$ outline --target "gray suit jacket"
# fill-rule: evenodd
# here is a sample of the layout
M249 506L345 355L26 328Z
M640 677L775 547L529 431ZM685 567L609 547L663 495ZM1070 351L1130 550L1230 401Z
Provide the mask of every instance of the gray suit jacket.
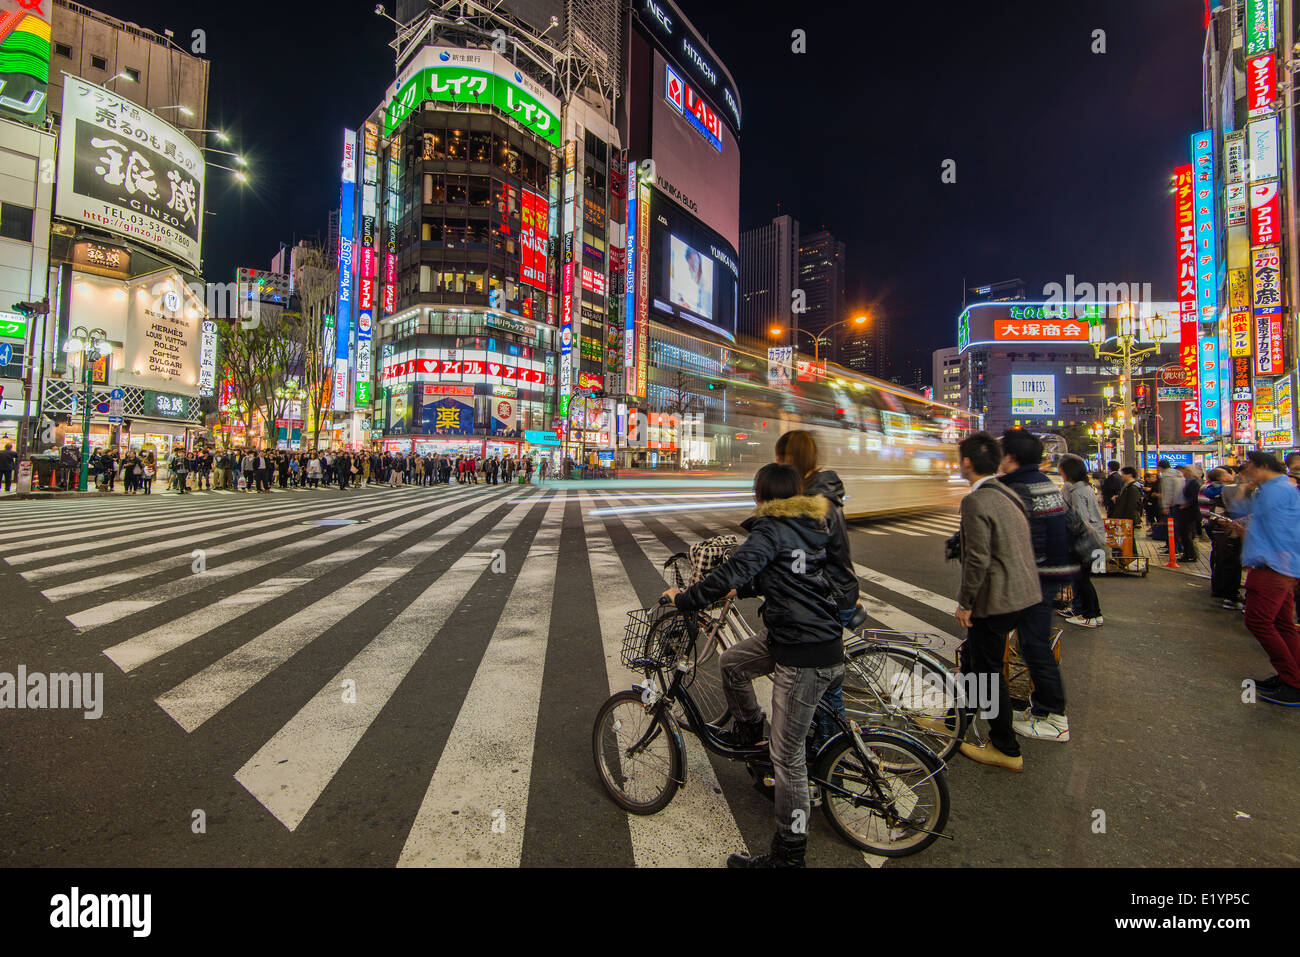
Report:
M1029 525L1023 506L1016 495L996 480L991 480L966 495L961 504L961 552L962 574L958 605L980 618L1019 611L1041 601L1042 596Z

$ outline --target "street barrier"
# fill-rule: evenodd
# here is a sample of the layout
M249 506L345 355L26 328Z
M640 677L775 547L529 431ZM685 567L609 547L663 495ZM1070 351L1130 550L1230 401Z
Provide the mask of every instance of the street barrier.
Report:
M1172 514L1167 520L1168 545L1169 553L1169 561L1165 563L1165 567L1174 568L1179 568L1176 559L1175 524Z

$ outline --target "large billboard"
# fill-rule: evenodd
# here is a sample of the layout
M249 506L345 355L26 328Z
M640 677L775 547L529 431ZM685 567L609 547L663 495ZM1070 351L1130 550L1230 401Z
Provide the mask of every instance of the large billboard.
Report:
M38 126L44 124L47 108L47 89L51 42L51 32L49 6L54 1L36 2L29 0L0 0L0 116Z
M723 238L733 250L739 248L739 200L740 166L738 144L729 127L721 121L718 109L697 91L686 74L674 68L656 51L651 86L653 136L651 150L655 163L655 185Z
M1011 374L1011 410L1013 415L1022 416L1056 416L1056 400L1055 377L1051 375L1033 375Z
M491 106L524 128L557 147L561 144L559 100L505 57L490 50L430 46L422 49L401 72L387 94L388 105L384 114L384 135L389 135L415 110L425 102L475 103Z
M177 129L140 106L104 88L70 75L64 78L55 216L126 237L154 248L198 270L203 216L204 161L198 147Z
M720 235L675 205L659 190L652 190L648 223L643 217L643 224L649 227L649 235L640 238L648 243L650 254L648 278L649 305L660 319L671 319L699 327L734 341L736 330L738 295L738 270L735 254Z

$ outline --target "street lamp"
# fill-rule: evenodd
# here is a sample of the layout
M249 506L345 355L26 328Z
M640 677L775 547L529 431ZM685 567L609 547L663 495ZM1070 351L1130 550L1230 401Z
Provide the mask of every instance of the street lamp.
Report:
M241 167L247 167L247 162L242 155L231 151L219 149L211 147L201 147L202 151L217 153L227 155L232 157L235 164Z
M68 340L64 348L67 353L81 355L81 360L84 390L83 397L81 459L78 490L87 492L88 476L90 412L92 400L91 366L94 359L111 354L111 345L107 340L107 332L100 328L87 329L83 326L77 326L69 332Z
M119 72L104 82L105 89L110 84L118 79L122 79L124 78L131 82L136 82L135 79L125 72Z
M1159 313L1152 317L1150 325L1154 346L1143 349L1133 349L1139 337L1141 324L1135 303L1123 302L1116 305L1116 339L1119 351L1107 350L1103 347L1108 340L1104 316L1090 320L1088 339L1096 357L1114 359L1119 365L1118 388L1119 401L1118 422L1124 449L1124 465L1137 465L1135 419L1132 403L1132 391L1129 387L1132 371L1146 359L1159 352L1166 334L1166 321ZM1115 387L1106 386L1102 393L1111 401L1116 393Z
M820 333L816 335L801 328L796 327L798 331L810 336L814 342L814 362L819 361L819 353L820 337L825 335L837 326L852 323L860 325L868 322L868 317L864 315L854 318L848 319L833 323L822 329ZM772 336L780 336L784 331L778 326L774 326L769 331Z
M189 107L182 105L171 105L167 106L154 107L152 111L156 113L160 111L174 109L179 111L183 116L190 117L194 117L194 111Z

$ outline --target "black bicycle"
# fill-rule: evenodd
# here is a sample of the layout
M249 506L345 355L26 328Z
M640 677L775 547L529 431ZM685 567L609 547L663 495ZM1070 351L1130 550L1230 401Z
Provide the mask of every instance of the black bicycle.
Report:
M690 729L710 752L732 760L742 760L760 788L770 795L774 778L767 745L736 749L719 740L714 727L705 720L691 694L701 623L715 631L732 602L725 600L715 620L706 615L683 615L661 601L659 608L631 611L622 649L623 665L646 676L644 683L611 696L598 711L593 728L593 755L601 782L616 803L630 813L649 815L665 808L686 780L686 748L675 710L683 711ZM896 857L918 853L942 835L950 812L944 762L921 742L906 733L878 728L864 728L826 708L840 730L809 758L809 782L832 827L853 846L877 855Z

